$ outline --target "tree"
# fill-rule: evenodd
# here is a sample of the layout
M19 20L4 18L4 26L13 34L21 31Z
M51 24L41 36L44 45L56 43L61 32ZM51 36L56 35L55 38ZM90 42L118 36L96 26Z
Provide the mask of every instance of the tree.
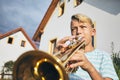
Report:
M9 61L4 64L5 70L5 72L12 72L13 70L14 62L11 60Z
M7 62L6 62L3 67L1 73L1 79L4 79L4 75L10 72L11 74L13 71L14 62L11 60Z
M114 49L114 43L112 41L111 45L112 51L112 58L115 69L117 74L120 80L120 54L119 56L120 52L119 50L119 52L115 52Z

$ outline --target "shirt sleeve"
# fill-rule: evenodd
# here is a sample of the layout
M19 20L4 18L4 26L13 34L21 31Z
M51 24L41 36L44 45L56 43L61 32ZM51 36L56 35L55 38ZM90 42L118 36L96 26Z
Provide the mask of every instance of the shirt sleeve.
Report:
M101 72L99 73L101 73L103 77L108 77L113 79L114 80L119 80L114 67L112 60L109 54L105 53L104 52L102 62L100 70Z

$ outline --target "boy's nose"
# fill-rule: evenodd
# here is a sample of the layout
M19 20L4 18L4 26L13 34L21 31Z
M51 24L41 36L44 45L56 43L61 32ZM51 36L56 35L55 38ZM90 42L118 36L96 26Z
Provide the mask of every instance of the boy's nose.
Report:
M77 28L77 35L82 33L82 29L81 28Z

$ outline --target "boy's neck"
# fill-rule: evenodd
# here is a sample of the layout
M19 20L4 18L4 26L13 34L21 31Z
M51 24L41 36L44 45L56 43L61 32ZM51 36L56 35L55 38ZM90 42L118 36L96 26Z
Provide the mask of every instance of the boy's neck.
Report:
M90 46L86 46L85 49L85 53L88 52L90 52L94 50L95 49L92 45Z

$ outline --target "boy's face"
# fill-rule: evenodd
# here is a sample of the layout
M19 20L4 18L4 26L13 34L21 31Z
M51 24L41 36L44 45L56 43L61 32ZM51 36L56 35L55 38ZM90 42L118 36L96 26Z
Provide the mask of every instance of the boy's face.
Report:
M71 32L73 36L79 36L83 37L84 41L85 39L86 45L92 42L92 36L96 35L95 34L95 29L91 27L92 26L88 23L78 22L78 21L74 19L74 20L71 21Z

